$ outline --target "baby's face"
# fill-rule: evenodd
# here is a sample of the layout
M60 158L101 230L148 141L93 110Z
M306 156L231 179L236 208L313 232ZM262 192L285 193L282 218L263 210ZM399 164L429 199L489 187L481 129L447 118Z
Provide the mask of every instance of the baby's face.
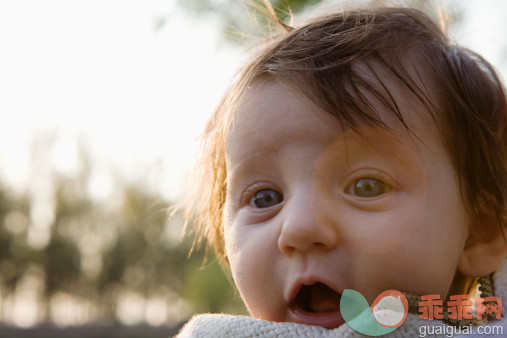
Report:
M449 157L440 140L438 129L415 98L393 89L406 121L417 137L411 137L399 121L389 113L380 111L383 120L395 133L390 134L380 129L365 127L360 129L370 138L365 139L350 131L343 133L337 120L288 87L276 82L268 82L251 87L247 92L226 141L227 194L224 218L226 249L235 282L248 309L254 317L274 321L291 321L333 328L343 323L339 310L340 295L345 288L359 291L370 303L384 290L393 289L418 293L447 295L468 234L468 220L460 195L457 178Z

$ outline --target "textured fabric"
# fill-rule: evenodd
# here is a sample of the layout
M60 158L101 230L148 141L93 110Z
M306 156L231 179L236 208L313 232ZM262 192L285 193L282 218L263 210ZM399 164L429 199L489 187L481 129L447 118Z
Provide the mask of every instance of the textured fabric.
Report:
M280 323L255 319L251 317L226 315L222 314L201 314L193 317L180 332L177 338L192 337L366 337L358 333L345 324L333 330L329 330L322 327L286 322ZM418 337L418 326L422 323L416 314L408 314L404 324L399 328L390 334L383 336L400 338L405 337ZM425 325L437 325L442 322L434 321L425 321Z
M203 314L195 316L185 325L176 338L197 337L366 337L351 329L348 325L344 324L334 330L329 330L322 327L286 322L281 323L261 320L245 316L236 316L221 314ZM415 314L409 314L401 327L384 337L420 337L420 326L427 326L426 332L437 332L437 326L444 326L443 322L436 320L430 321L421 319ZM507 315L507 259L503 263L494 276L496 295L501 298L503 305L502 316ZM507 320L503 318L499 320L495 320L482 326L503 326L503 334L507 335ZM476 327L472 327L474 335L466 334L461 335L454 332L453 337L467 337L478 336ZM493 335L485 335L485 337L493 337ZM427 337L435 336L428 333ZM434 327L433 331L428 327Z

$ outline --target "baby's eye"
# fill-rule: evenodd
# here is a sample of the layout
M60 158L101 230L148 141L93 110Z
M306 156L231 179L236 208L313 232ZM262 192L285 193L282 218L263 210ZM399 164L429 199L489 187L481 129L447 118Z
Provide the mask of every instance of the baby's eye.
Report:
M264 189L255 193L255 195L251 198L249 202L252 207L261 208L267 208L282 202L283 198L282 194L274 190L270 189Z
M364 177L353 182L345 191L350 194L361 197L375 197L384 194L387 190L386 185L381 181L377 179L369 177Z

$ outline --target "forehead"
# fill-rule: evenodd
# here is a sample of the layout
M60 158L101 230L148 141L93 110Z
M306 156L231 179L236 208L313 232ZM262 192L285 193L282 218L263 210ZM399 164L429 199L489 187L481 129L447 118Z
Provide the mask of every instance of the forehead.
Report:
M338 121L328 114L323 113L320 109L307 99L287 86L277 81L257 81L245 93L228 132L226 144L226 150L236 145L252 146L266 148L275 148L281 142L299 138L315 128L321 129L321 135L314 135L310 137L325 139L331 135L335 135L339 125Z
M368 131L360 134L342 129L339 119L324 111L299 91L294 89L283 83L275 80L257 80L246 91L227 133L226 142L226 154L228 162L235 161L241 161L243 156L262 151L276 152L280 144L300 139L304 143L308 145L331 140L338 141L342 139L362 139L362 141L387 150L408 142L415 143L417 138L425 145L431 139L439 139L439 135L436 125L423 105L416 96L396 81L386 81L387 74L377 73L381 76L385 75L382 85L386 89L396 102L410 131L415 135L415 139L393 112L387 110L378 98L368 92L362 93L375 108L386 128L374 128L359 125L357 130ZM366 68L363 73L368 76Z

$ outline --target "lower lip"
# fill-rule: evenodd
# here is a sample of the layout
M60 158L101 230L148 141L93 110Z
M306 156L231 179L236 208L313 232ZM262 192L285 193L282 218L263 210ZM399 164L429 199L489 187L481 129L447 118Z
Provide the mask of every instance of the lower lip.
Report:
M308 312L304 310L300 307L294 304L289 307L289 312L291 317L294 322L304 324L311 325L320 326L324 327L328 329L333 329L338 327L345 322L339 310L328 312L318 313Z

